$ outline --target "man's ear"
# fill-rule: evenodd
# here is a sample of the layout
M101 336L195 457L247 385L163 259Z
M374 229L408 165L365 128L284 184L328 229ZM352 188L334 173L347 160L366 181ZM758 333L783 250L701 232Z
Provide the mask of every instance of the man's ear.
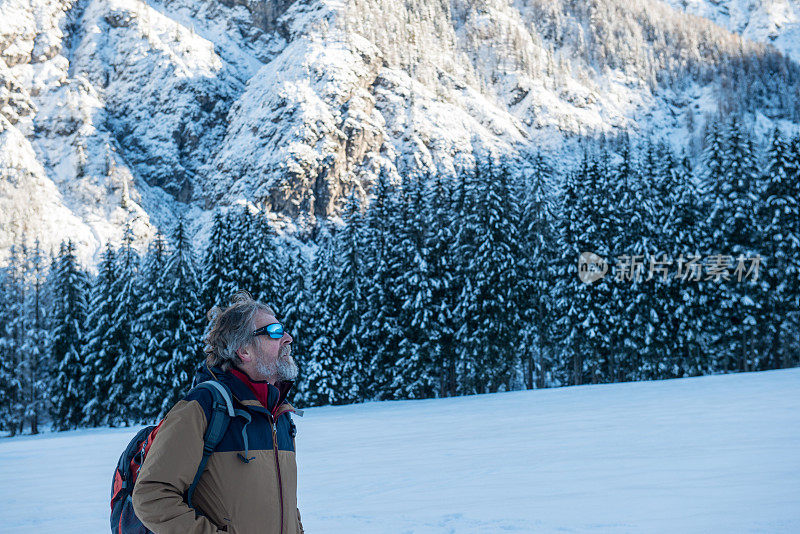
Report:
M242 363L248 363L254 359L251 352L249 349L249 345L238 348L236 354L239 358Z

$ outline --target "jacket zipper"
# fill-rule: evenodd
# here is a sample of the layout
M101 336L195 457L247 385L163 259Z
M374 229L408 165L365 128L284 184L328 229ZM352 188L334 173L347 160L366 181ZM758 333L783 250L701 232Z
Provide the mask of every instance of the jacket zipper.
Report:
M282 485L281 474L279 465L277 435L277 420L273 418L272 424L273 446L275 462L277 472L280 507L280 533L283 534L284 516L284 508L282 490Z

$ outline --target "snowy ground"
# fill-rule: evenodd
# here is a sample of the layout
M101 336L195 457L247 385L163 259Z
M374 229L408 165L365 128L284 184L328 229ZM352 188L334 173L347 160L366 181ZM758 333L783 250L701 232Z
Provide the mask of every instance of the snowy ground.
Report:
M380 403L310 409L299 422L300 507L306 529L310 534L333 533L656 532L683 533L800 532L800 369L657 382L578 387L428 401ZM122 448L137 429L95 430L0 440L0 532L108 532L108 496L112 469Z

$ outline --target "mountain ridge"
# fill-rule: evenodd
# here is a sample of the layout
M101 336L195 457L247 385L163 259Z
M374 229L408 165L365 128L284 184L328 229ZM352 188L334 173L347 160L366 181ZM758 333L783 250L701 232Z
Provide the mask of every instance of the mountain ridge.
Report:
M798 66L769 47L728 32L717 25L662 4L600 0L578 5L532 0L514 2L453 0L444 4L417 0L400 5L382 0L263 2L253 0L148 2L134 0L3 0L0 28L0 74L4 83L0 132L3 222L0 249L7 249L15 239L39 237L50 249L67 236L75 238L84 261L90 261L106 240L119 241L127 223L143 243L183 213L201 235L213 207L248 203L273 213L284 223L308 228L315 218L336 214L339 200L354 187L364 198L381 169L397 177L420 171L452 173L486 151L519 156L536 149L568 162L580 137L631 130L636 135L658 134L680 144L695 133L694 119L728 106L747 108L761 131L777 126L796 128L800 111L788 101L798 92ZM786 72L788 98L774 90ZM753 69L766 69L762 77L741 75ZM24 208L26 198L41 198ZM752 98L742 98L755 85Z

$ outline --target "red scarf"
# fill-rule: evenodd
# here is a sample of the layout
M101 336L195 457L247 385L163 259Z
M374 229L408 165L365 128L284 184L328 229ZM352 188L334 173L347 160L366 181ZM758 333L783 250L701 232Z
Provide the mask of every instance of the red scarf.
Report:
M268 408L269 387L272 385L266 381L252 381L249 376L243 372L242 372L237 369L231 368L231 372L251 389L263 407Z

